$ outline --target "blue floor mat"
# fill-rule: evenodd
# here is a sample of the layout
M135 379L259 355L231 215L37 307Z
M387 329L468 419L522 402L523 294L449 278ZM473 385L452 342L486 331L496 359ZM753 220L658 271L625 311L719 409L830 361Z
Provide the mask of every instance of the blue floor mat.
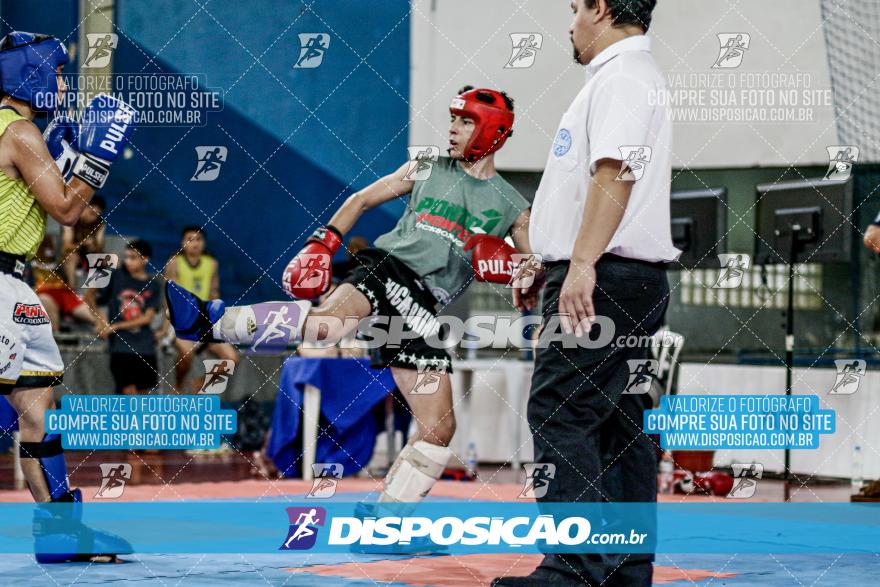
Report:
M280 553L260 555L133 555L129 557L130 563L122 565L91 565L85 564L37 565L29 555L0 555L0 575L8 585L80 585L87 586L129 583L148 585L195 587L218 585L275 585L312 587L334 585L377 587L374 581L288 572L284 569L319 565L382 560L381 556ZM698 581L679 581L672 585L709 586L765 585L770 586L858 586L875 584L880 568L880 556L870 555L677 555L658 555L657 565L735 573L735 578L711 578ZM404 587L405 583L381 584ZM442 578L438 578L437 586L443 586Z

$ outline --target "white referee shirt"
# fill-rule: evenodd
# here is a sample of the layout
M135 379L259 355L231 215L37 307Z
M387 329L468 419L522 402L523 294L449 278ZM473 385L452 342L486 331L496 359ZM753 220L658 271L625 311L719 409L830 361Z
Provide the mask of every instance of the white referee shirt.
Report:
M583 217L590 177L595 171L596 162L602 159L628 160L635 180L625 214L605 251L624 257L654 262L676 260L680 252L672 244L670 221L671 143L671 120L668 116L665 81L650 51L650 39L638 34L617 42L604 49L586 67L588 80L561 119L532 208L529 235L533 251L549 261L570 259Z

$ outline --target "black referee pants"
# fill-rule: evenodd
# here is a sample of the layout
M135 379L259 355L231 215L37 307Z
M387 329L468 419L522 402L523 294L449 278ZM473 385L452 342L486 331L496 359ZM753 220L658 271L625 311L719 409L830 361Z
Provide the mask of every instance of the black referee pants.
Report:
M655 502L657 463L654 443L642 431L642 415L650 400L647 395L623 394L629 378L628 360L649 358L649 347L629 348L614 345L622 337L652 335L661 326L668 301L669 289L663 265L641 263L606 255L597 264L597 284L593 296L596 315L610 318L615 328L611 342L598 348L564 348L561 341L554 341L538 350L528 406L528 419L533 436L536 463L555 463L556 473L542 502ZM620 586L651 586L653 554L548 554L535 574L550 584ZM558 297L569 263L559 262L548 266L543 313L546 329L549 317L558 313Z

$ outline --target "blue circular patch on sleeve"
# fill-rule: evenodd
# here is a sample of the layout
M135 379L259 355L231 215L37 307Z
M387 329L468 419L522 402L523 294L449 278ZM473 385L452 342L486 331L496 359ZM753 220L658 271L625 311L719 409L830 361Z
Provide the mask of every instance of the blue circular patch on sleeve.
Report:
M554 142L552 151L555 157L562 157L570 150L572 142L571 134L567 129L561 128L558 132Z

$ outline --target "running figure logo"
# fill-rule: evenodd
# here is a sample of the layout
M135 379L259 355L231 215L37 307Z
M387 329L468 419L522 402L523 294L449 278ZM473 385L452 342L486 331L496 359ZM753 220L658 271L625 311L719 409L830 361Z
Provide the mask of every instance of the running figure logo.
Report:
M87 33L88 50L86 58L81 67L85 69L98 68L103 68L108 66L114 50L118 44L118 35L110 33Z
M543 43L543 36L539 33L510 33L512 48L511 56L503 68L527 68L533 65L538 51L540 51Z
M741 64L745 51L748 50L750 42L750 35L746 33L719 33L717 35L720 45L719 54L715 62L713 63L712 68L736 68Z
M522 289L531 287L542 270L542 256L538 254L515 253L510 256L514 267L512 277L506 288L518 288Z
M278 550L304 550L312 548L317 540L319 526L323 527L326 521L326 512L324 508L318 507L313 508L295 507L286 508L290 523L287 539Z
M626 145L618 147L622 158L620 170L615 180L618 181L636 181L642 178L646 165L650 162L652 154L652 147L644 145Z
M408 147L409 158L408 165L404 178L409 180L418 181L423 181L428 179L431 175L433 169L433 165L439 160L440 151L438 146L430 145L425 146L418 146Z
M541 498L545 496L549 488L549 482L555 478L556 468L555 464L549 463L531 463L523 465L527 475L524 487L519 496L520 499L524 499Z
M837 369L836 380L828 395L849 395L853 394L857 391L866 372L866 361L859 359L851 360L839 359L834 361Z
M659 364L657 360L651 359L629 359L627 362L629 370L629 377L627 385L622 393L631 395L647 393L650 389L651 382L658 374L658 370Z
M436 364L426 360L417 360L417 375L415 383L410 393L414 395L431 395L438 391L443 376L447 371L447 364L443 362Z
M282 302L270 303L257 304L255 307L257 323L256 335L252 350L257 350L257 347L263 347L259 350L277 350L286 348L291 338L298 321L296 316L288 315L292 306L295 314L300 310L296 305Z
M225 146L195 146L197 154L197 163L195 172L189 181L213 181L218 178L222 164L226 163L228 151Z
M126 482L131 479L132 465L125 463L113 463L103 464L103 462L100 466L102 478L102 482L98 492L93 496L97 499L112 499L120 497L123 493Z
M720 273L712 288L719 289L727 289L739 287L743 279L746 272L750 267L750 256L746 254L719 254L718 257L722 268Z
M300 47L299 57L293 67L296 68L316 68L322 64L325 51L329 48L330 40L330 35L326 33L299 33Z
M315 463L312 465L314 476L312 490L305 496L309 498L324 499L332 497L336 492L337 486L343 475L344 470L342 465L338 463Z
M763 465L756 463L745 464L739 463L731 464L733 472L734 484L730 491L726 497L732 499L746 499L751 497L755 494L758 480L762 478L763 474Z
M234 374L235 362L223 359L204 359L203 363L205 370L205 376L203 384L196 394L206 394L214 395L222 393L226 388L230 378Z
M87 276L82 286L84 289L99 289L105 287L109 283L113 270L118 267L118 257L116 254L96 253L91 253L86 255L88 268Z
M839 145L826 147L829 157L829 165L823 179L829 181L843 181L848 180L852 172L853 166L858 160L860 149L856 146Z
M320 289L327 274L332 261L331 255L324 253L308 253L299 255L301 266L301 274L299 278L296 282L296 287ZM319 238L325 238L322 232Z

